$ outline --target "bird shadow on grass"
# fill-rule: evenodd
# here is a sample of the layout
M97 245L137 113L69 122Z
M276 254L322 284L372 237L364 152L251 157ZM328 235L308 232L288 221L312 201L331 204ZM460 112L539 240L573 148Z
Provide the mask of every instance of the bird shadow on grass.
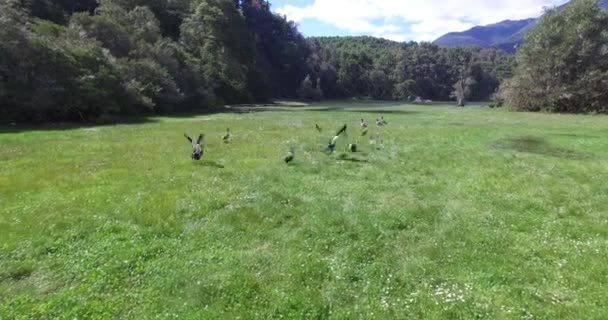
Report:
M318 112L348 112L357 113L380 114L387 114L410 115L419 113L421 112L410 110L405 110L399 109L393 110L380 107L376 108L372 108L368 107L359 109L360 108L345 107L347 108L339 107L325 107L321 108L312 108L305 111Z
M395 107L401 107L403 104L379 103L362 103L350 103L339 106L327 106L312 104L287 105L278 103L274 104L244 105L230 106L222 109L222 112L227 113L247 113L270 112L290 112L294 111L317 112L351 112L358 113L381 114L415 114L420 113L419 111L409 110L404 110L401 108L392 108Z
M500 139L493 142L492 146L497 149L517 151L517 152L534 154L559 158L574 160L581 160L590 159L592 155L585 153L567 149L552 145L542 138L531 136L522 136L520 137L516 137Z
M197 162L196 161L196 165L204 167L210 167L214 168L223 169L225 168L225 166L215 161L207 160L202 160Z
M352 155L344 153L341 153L337 158L338 161L343 161L357 163L368 163L370 162L366 159L361 159Z
M52 123L38 124L24 123L10 124L0 123L0 134L7 133L17 133L33 131L66 131L80 129L95 129L103 127L108 127L120 125L136 125L154 123L158 122L158 120L144 116L139 116L137 117L116 117L106 121L90 122L83 123L81 122L68 122Z
M590 139L600 138L600 136L594 135L583 134L565 133L554 133L551 135L556 136L570 138Z

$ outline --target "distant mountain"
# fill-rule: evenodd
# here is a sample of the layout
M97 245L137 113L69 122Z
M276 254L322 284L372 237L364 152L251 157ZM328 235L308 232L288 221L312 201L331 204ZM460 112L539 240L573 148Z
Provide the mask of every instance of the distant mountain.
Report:
M477 26L463 32L452 32L444 35L434 41L435 44L446 47L468 46L491 47L497 47L508 52L514 52L518 46L522 43L526 32L535 26L538 20L536 17L522 20L508 20L484 26ZM608 9L608 0L600 0L599 3L602 8Z
M435 40L434 43L440 46L450 47L459 46L472 46L489 47L496 46L508 48L512 48L523 39L523 34L535 25L537 19L531 18L523 20L508 20L485 26L477 26L463 32L455 32L449 33Z

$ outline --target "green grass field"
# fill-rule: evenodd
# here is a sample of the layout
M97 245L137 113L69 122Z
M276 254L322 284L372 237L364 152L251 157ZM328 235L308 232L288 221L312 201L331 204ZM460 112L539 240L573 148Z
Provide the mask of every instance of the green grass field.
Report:
M32 130L5 127L0 135L0 319L282 319L606 319L608 295L608 117L599 116L530 114L491 109L332 103L308 108L285 108L260 112L157 118L143 123L79 128L52 127ZM182 134L206 133L206 153L200 162L190 160L191 147ZM348 123L348 139L341 139L336 155L322 153L331 132ZM368 137L358 137L358 120L363 117L369 120L371 138L384 141L379 151ZM345 142L358 139L360 154L344 153ZM281 161L290 146L295 148L296 160L289 166ZM221 143L225 128L230 127L235 136L232 144ZM371 120L384 115L390 125L378 129ZM322 134L314 130L315 122L325 129Z

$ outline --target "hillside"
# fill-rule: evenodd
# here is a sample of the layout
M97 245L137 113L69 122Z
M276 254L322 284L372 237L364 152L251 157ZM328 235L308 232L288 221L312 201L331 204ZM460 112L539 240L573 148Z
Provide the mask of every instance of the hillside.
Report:
M468 30L461 32L454 32L448 33L436 39L433 43L437 45L446 47L471 46L477 46L485 48L492 47L497 47L508 52L513 52L522 41L526 32L536 25L538 18L530 18L522 20L506 20L493 24L482 26L476 26ZM608 9L608 0L600 0L599 3L602 8ZM564 8L567 4L562 6Z
M471 46L490 47L503 44L514 44L521 40L525 31L535 24L537 19L532 18L523 20L508 20L485 26L477 26L463 32L455 32L449 33L441 37L434 41L435 44L448 47L461 46Z

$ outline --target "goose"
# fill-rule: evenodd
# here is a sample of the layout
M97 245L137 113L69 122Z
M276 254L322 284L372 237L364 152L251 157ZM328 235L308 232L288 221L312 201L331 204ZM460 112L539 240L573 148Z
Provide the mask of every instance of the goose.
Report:
M295 157L295 153L293 149L291 147L287 154L283 159L286 164L288 164L292 161L293 161Z
M192 145L192 149L191 158L194 160L200 160L202 157L204 153L204 146L203 141L204 135L200 133L196 141L186 134L184 134L184 135L191 144Z
M322 128L317 124L315 124L316 129L318 132L322 132Z
M368 124L362 117L360 125L361 129L366 129L368 128Z
M326 150L329 153L334 153L336 148L336 142L338 138L338 136L335 136L329 140Z
M326 150L330 153L336 152L335 151L336 147L336 143L338 139L341 134L346 132L347 126L345 123L342 128L336 133L336 135L331 138L328 143Z
M384 118L382 115L380 121L384 124L382 125L387 125L388 123Z
M378 119L376 119L376 122L377 126L383 126L384 125L383 121L382 121Z
M229 128L228 127L226 133L223 137L223 139L224 143L228 143L231 142L232 138L232 135Z

